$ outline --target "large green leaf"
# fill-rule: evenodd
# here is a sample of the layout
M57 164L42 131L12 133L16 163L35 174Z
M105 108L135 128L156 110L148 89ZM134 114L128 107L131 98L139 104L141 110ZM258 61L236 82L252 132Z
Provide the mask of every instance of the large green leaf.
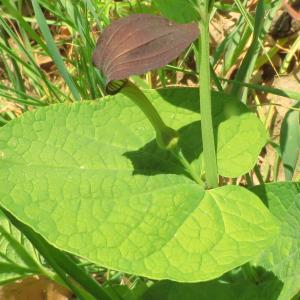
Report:
M253 191L263 199L271 212L280 221L281 227L280 234L273 245L263 253L261 257L256 262L257 264L274 273L278 278L285 283L278 299L283 300L292 298L300 290L300 203L300 183L283 182L281 183L273 183L255 187Z
M186 23L198 20L199 19L198 14L195 8L196 2L197 1L191 0L153 0L153 1L155 5L160 11L164 16L172 20L182 23Z
M69 105L55 105L26 114L21 118L11 122L0 131L0 197L2 205L23 222L29 225L55 246L110 268L159 279L166 278L182 281L199 281L214 278L254 257L269 245L277 231L273 218L258 198L247 190L237 186L227 186L207 191L186 177L178 163L162 150L158 150L154 140L154 132L141 112L126 97L116 96L100 102L88 102ZM161 99L164 115L172 126L179 127L181 123L199 116L187 109L177 107ZM189 101L183 98L182 105L188 105ZM230 113L232 107L228 106L225 112Z

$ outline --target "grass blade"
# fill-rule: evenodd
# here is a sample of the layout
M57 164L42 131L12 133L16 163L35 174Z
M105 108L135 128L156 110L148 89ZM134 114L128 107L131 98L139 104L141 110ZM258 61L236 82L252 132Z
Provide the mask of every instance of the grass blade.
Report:
M251 44L238 71L235 78L238 81L242 81L249 82L251 75L252 75L256 60L258 56L260 48L259 39L261 33L264 27L264 17L265 7L264 0L259 0L257 7L255 19L255 23L253 31L253 39ZM240 95L240 87L234 84L231 91L231 95ZM245 103L247 99L247 89L244 87L241 101ZM241 3L240 2L236 0L237 3Z
M43 13L37 0L32 0L32 3L36 18L43 36L47 44L49 53L53 60L59 72L63 78L70 89L71 92L75 100L80 100L81 96L74 81L66 68L62 58L52 36L45 18Z
M286 73L289 66L293 57L294 57L297 51L299 50L300 46L300 36L298 36L296 40L291 47L288 52L286 56L285 57L280 69L280 74L282 74Z
M37 273L44 274L44 272L43 268L27 251L24 247L24 246L19 243L14 237L3 228L3 226L0 226L0 234L11 244L13 248L16 253L26 266L28 266L30 270L35 270Z

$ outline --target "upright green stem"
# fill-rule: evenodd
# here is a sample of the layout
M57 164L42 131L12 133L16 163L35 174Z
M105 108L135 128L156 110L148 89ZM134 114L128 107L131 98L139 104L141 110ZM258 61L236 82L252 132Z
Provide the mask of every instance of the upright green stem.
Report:
M199 49L198 68L200 76L199 75L200 100L201 122L204 160L207 185L210 189L218 186L218 177L214 137L211 107L211 92L210 75L209 52L209 20L208 7L203 2L207 1L198 1L203 4L199 6L201 16L201 20L199 23L200 34L199 43Z

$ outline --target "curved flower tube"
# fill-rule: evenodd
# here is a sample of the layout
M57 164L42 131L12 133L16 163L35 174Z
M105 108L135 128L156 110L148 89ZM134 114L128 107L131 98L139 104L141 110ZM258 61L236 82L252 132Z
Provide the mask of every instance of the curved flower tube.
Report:
M164 123L159 114L152 104L142 91L139 88L129 81L128 80L122 89L122 93L132 100L145 114L155 130L156 134L156 140L159 147L167 150L171 150L176 148L179 138L177 131L169 127Z
M128 80L128 76L139 75L151 70L162 67L174 59L198 37L199 31L197 24L192 23L186 24L177 24L163 17L145 14L137 14L115 21L104 30L98 41L93 56L93 62L95 66L101 70L106 80L106 90L108 94L115 94L120 91L128 97L143 111L155 130L157 143L162 149L171 150L177 148L178 138L178 133L164 123L159 114L150 101L140 89Z
M179 56L199 35L198 25L196 23L182 24L178 24L160 16L156 16L147 14L136 14L115 21L104 30L98 41L93 56L93 64L102 71L106 78L107 85L113 81L127 79L129 76L142 74L154 69L162 67ZM111 89L106 91L110 93Z

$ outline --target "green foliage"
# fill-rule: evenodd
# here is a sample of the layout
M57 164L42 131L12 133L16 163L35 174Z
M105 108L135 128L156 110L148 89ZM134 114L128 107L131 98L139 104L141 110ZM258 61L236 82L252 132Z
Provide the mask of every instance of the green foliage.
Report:
M300 210L300 183L284 182L272 183L259 186L253 188L252 191L258 195L264 202L271 212L278 220L281 228L280 233L271 247L265 250L259 258L255 260L256 264L263 267L268 271L272 272L275 276L284 283L283 287L278 298L276 298L281 300L293 298L299 290L300 255L300 234L299 230Z
M93 15L95 19L99 19L98 25L101 29L106 23L106 19L104 15L105 9L96 10L94 1L79 1L75 2L61 1L32 1L33 6L29 12L31 18L25 17L22 13L21 1L17 6L14 1L4 0L0 8L0 59L4 61L8 59L12 62L14 69L7 63L5 71L15 76L10 76L12 86L7 90L5 86L0 85L0 93L14 101L23 105L37 105L68 101L78 99L93 99L102 96L102 79L99 73L92 68L91 58L96 38L93 34L94 22L89 16ZM48 64L53 64L63 80L58 82L49 77L41 62L45 57L50 58ZM55 36L60 34L59 27L64 27L68 40L64 41L73 46L72 51L65 45L56 44ZM46 15L55 16L55 21L46 19L44 11L48 11ZM7 39L13 41L13 48L6 44ZM9 26L14 21L15 27ZM20 70L19 77L16 68ZM11 119L8 115L5 119ZM19 33L21 31L21 39Z
M80 95L78 90L74 82L64 64L63 60L55 43L52 36L47 24L47 22L44 16L38 1L34 0L32 0L32 3L36 18L44 38L48 47L48 51L51 57L55 63L60 73L69 87L72 94L75 100L80 100Z
M292 180L297 164L300 148L300 139L299 120L300 122L299 115L299 111L289 110L283 120L281 128L280 139L280 145L283 163L285 175L286 180ZM295 106L295 108L299 108L300 106L298 102Z
M187 23L198 20L199 19L198 14L196 8L196 1L194 0L153 0L153 1L155 5L164 16L172 20L176 21L180 23Z
M183 281L195 281L212 279L258 255L273 239L276 234L276 224L258 198L243 188L236 186L226 186L206 191L200 186L184 176L181 166L174 160L169 160L169 154L159 149L153 140L154 132L139 110L124 97L117 95L99 103L88 102L70 105L56 105L30 113L3 128L1 135L1 202L8 210L34 229L56 246L110 268L154 278L166 278ZM188 112L187 108L180 108L159 99L173 127L181 127L186 122L190 123L196 116ZM178 100L174 89L172 100ZM182 101L181 106L189 105Z
M38 274L43 274L42 267L32 245L30 243L17 229L12 226L0 210L0 284L2 284L13 281L28 276Z
M252 113L241 103L230 97L225 94L212 92L212 110L214 131L216 135L216 140L218 171L220 175L228 177L237 177L247 172L252 169L262 148L265 144L267 140L267 136L262 124L256 116ZM197 113L199 111L198 94L198 90L190 88L178 88L152 91L148 95L153 102L158 105L164 120L169 120L168 125L180 131L182 150L187 159L199 174L203 171L202 164L202 144L201 137L195 140L195 135L201 131L201 124L198 120L202 117ZM164 103L159 97L164 98ZM170 116L174 113L175 117Z
M281 282L277 280L275 276L268 274L264 279L264 281L258 284L250 281L244 278L240 271L237 275L233 276L228 275L220 280L214 280L209 282L199 283L179 283L168 281L161 281L154 285L145 292L141 300L179 300L183 299L188 300L193 300L197 299L206 300L216 299L229 300L235 299L244 300L276 300L282 286ZM230 280L226 279L230 276Z
M39 252L46 259L57 275L58 276L52 276L49 274L44 274L53 280L68 287L82 300L93 300L92 295L97 299L101 299L105 300L110 299L105 290L79 266L76 263L69 255L57 249L50 244L40 235L27 225L21 222L17 219L7 210L3 210L5 214L11 223L23 233ZM84 289L84 290L74 282L77 281Z
M114 284L116 285L110 285L109 287L105 288L106 291L110 296L112 300L120 300L118 299L127 300L141 300L142 295L148 290L148 287L144 281L138 279L134 282L130 288L127 286Z

